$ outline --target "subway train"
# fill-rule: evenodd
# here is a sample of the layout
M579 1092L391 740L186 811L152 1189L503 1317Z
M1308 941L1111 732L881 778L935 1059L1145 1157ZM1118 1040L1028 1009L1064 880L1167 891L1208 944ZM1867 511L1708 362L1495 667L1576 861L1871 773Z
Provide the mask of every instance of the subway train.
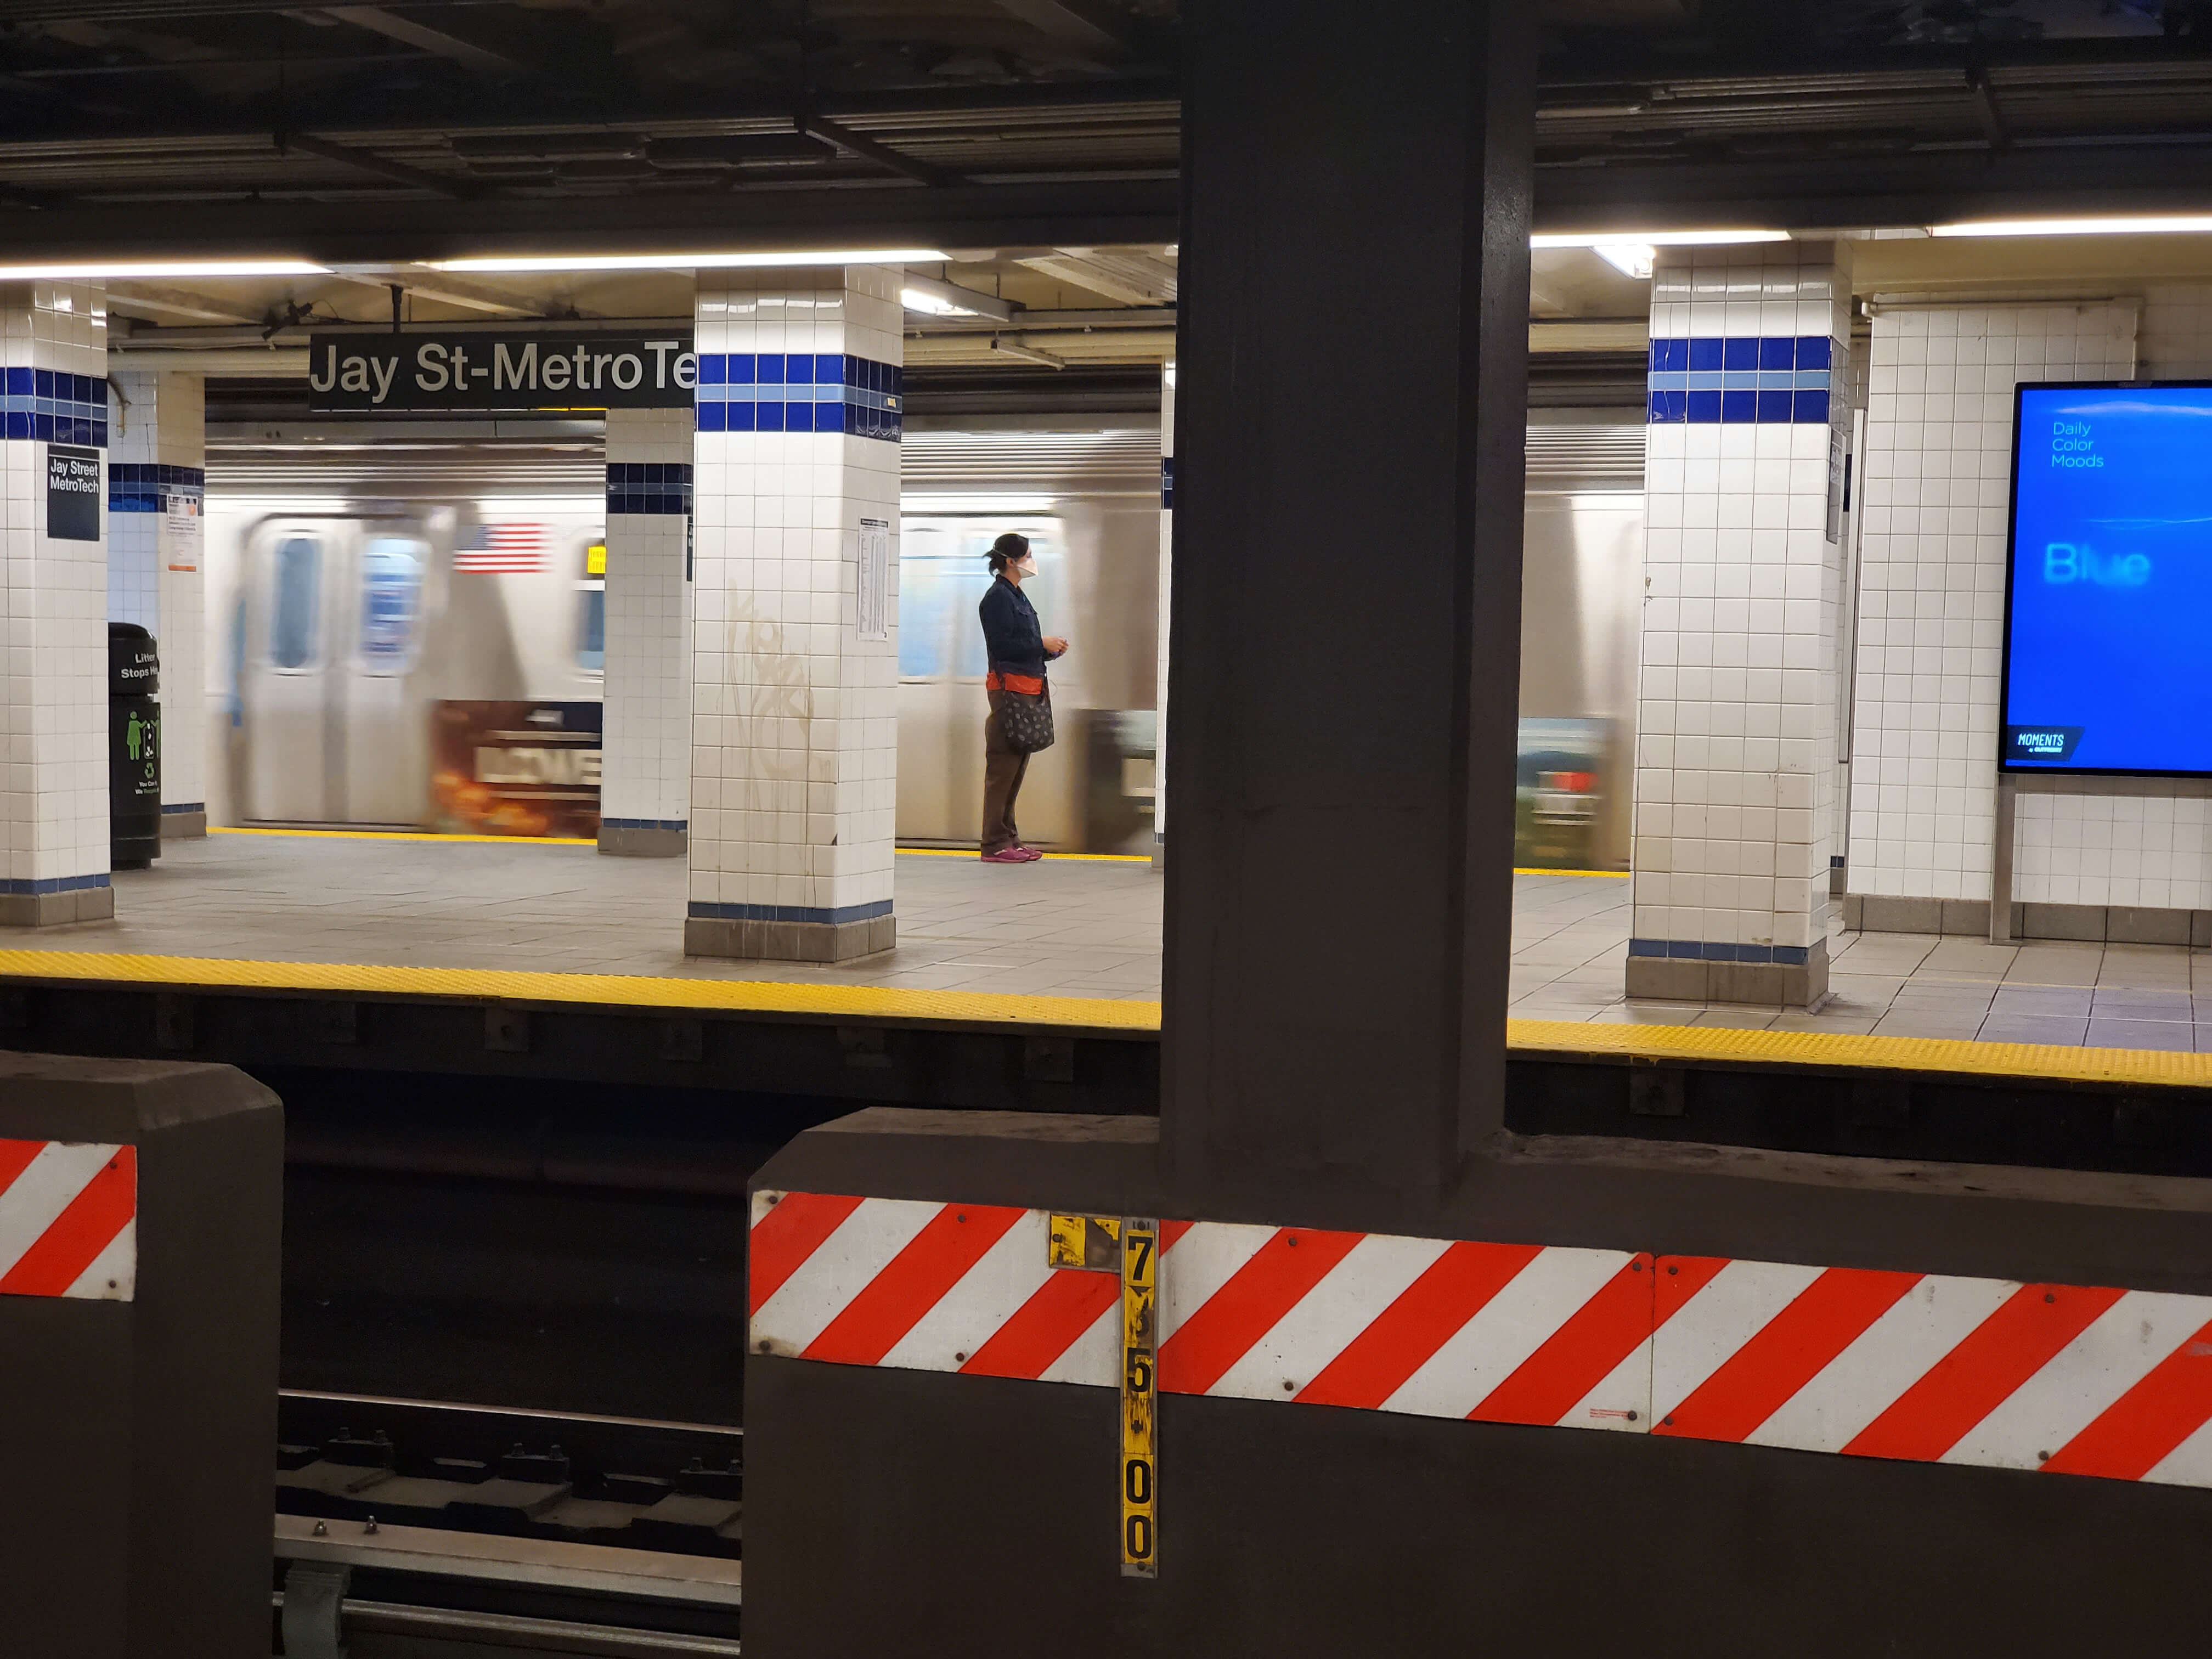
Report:
M596 822L606 561L601 441L592 426L400 429L323 423L210 435L206 535L210 820L218 823L425 827L452 832L589 836ZM1140 853L1152 845L1159 467L1157 426L1133 416L910 422L904 438L898 572L898 837L906 845L972 845L981 819L984 655L975 608L989 580L982 551L1008 528L1030 537L1039 572L1027 588L1048 629L1073 641L1053 676L1059 741L1034 761L1020 803L1024 836L1054 850ZM1629 838L1625 793L1612 787L1631 753L1641 569L1643 432L1636 411L1543 410L1531 426L1517 835L1522 863L1625 868Z

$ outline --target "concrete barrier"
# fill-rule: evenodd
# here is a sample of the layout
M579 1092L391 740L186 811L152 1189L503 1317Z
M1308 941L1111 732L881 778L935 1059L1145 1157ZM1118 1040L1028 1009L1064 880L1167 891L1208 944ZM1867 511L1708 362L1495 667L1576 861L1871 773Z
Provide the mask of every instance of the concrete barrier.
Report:
M229 1066L0 1054L0 1650L27 1659L190 1659L267 1652L278 1344L283 1133L282 1107L268 1090Z
M1408 1224L1348 1189L1328 1213L1197 1215L1158 1173L1152 1121L873 1110L803 1134L758 1176L747 1378L747 1650L759 1659L832 1652L1344 1655L1349 1653L1923 1655L2160 1651L2191 1644L2198 1556L2212 1533L2212 1182L1936 1164L1577 1138L1503 1138L1413 1238L1352 1255L1352 1235ZM1122 1578L1117 1564L1115 1351L1044 1265L1031 1207L1162 1218L1158 1580ZM1486 1376L1471 1319L1441 1356L1438 1398L1378 1400L1337 1365L1362 1330L1382 1333L1359 1356L1378 1372L1412 1364L1392 1251L1444 1250L1454 1239L1523 1253L1557 1286L1596 1263L1559 1310L1513 1310L1542 1328L1499 1334L1592 1382L1537 1387L1540 1363ZM1768 1407L1809 1382L1824 1341L1859 1370L1856 1434L1789 1422ZM1779 1317L1823 1277L1845 1291L1895 1291L1893 1323L1842 1328L1840 1301L1795 1329ZM1712 1378L1731 1353L1778 1354L1751 1385L1707 1390L1698 1421L1675 1403L1683 1367ZM1211 1323L1211 1358L1176 1355L1177 1340L1239 1292L1246 1304ZM1621 1364L1601 1352L1607 1284L1622 1296Z

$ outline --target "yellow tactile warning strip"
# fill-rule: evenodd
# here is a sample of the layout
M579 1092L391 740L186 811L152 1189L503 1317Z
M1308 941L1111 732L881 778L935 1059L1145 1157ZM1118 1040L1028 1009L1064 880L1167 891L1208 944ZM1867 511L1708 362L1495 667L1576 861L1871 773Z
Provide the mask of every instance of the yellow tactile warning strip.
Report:
M1539 876L1588 877L1621 879L1628 879L1632 872L1624 870L1597 870L1542 867L1516 867L1512 873L1517 876Z
M200 958L89 951L0 950L0 978L339 993L693 1010L1144 1032L1159 1029L1160 1005L1152 1001L734 980ZM1508 1020L1508 1045L1520 1050L1929 1072L2104 1084L2201 1086L2212 1085L2212 1054L2203 1054L1669 1025Z
M1732 1029L1726 1027L1508 1020L1509 1044L1521 1049L1635 1055L1656 1059L1717 1060L1871 1069L1920 1071L2094 1083L2202 1085L2212 1084L2212 1054L2087 1048L1960 1040Z
M846 1018L1157 1031L1160 1010L1155 1002L738 980L200 958L89 951L0 950L0 977L207 988L309 991L826 1016Z

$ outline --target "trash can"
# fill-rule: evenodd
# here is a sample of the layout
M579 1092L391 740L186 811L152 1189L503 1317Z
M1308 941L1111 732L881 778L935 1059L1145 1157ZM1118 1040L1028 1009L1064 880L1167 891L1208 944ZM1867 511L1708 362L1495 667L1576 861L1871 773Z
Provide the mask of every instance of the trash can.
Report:
M110 707L110 754L111 866L114 869L146 868L160 853L161 792L157 656L155 640L142 625L112 623L108 625Z

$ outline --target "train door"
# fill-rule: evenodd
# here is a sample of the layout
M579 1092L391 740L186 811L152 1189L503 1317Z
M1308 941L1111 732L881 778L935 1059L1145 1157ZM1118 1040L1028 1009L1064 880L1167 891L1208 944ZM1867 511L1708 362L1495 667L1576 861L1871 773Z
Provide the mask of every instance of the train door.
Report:
M343 653L331 684L344 737L334 757L344 773L338 820L356 823L418 823L426 817L429 773L427 707L416 678L434 575L433 545L416 526L402 521L362 526L350 561L349 650Z
M424 691L417 678L436 573L431 540L412 521L367 521L330 518L270 520L253 532L247 551L240 696L247 754L245 818L278 823L416 823L424 817L428 772Z
M342 818L342 784L330 757L343 737L330 689L331 659L344 635L345 568L353 526L342 520L269 520L252 532L246 552L243 647L239 690L247 748L246 818L262 821L319 823Z

